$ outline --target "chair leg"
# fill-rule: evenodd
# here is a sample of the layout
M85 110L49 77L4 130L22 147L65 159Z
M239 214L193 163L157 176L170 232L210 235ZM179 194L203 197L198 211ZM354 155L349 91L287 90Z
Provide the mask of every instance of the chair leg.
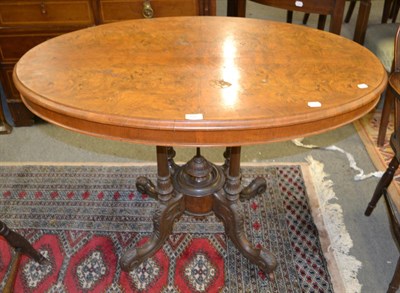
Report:
M392 7L391 15L392 23L396 23L396 21L398 14L400 6L400 2L399 0L395 0Z
M325 15L319 15L318 20L318 29L323 30L324 30L326 22L327 16Z
M346 14L344 22L347 23L350 21L352 15L356 4L356 0L351 0Z
M400 285L400 258L399 256L394 274L388 288L387 293L396 293Z
M380 125L379 124L379 129L377 141L377 145L379 146L383 146L389 121L390 114L394 103L394 95L389 86L386 91L386 94L384 104L382 111Z
M288 23L292 23L293 17L293 11L288 10L287 13L286 22Z
M378 183L371 200L369 203L365 212L365 216L370 216L370 215L376 206L377 203L383 194L384 190L388 187L393 179L395 173L399 166L399 162L396 157L395 155L389 164L389 165L386 171Z
M307 24L310 14L309 13L305 13L303 17L303 20L302 22L305 26Z
M384 5L382 15L381 23L387 23L387 22L390 17L391 13L391 9L393 1L394 0L385 0L384 3Z

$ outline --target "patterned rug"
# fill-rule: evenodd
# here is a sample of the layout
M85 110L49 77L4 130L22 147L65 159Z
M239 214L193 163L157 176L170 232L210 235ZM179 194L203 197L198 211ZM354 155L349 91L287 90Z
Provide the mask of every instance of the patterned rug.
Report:
M381 147L377 147L377 140L379 127L381 116L381 110L374 110L360 119L355 122L353 122L366 148L368 153L376 168L381 171L385 171L394 154L392 149L389 144L390 136L394 132L393 115L391 115L389 122L388 128L386 134L384 145ZM396 174L392 183L389 187L389 194L400 194L400 168L396 173ZM397 202L398 206L400 206L400 201L397 196L392 198Z
M160 251L130 273L122 272L118 264L118 258L127 247L145 242L152 229L152 215L157 205L156 201L136 191L135 178L141 175L155 180L155 167L138 165L101 166L95 165L24 165L2 164L0 168L0 219L25 237L51 262L47 265L39 265L25 256L22 257L15 286L15 292L280 292L333 292L341 282L335 262L330 254L323 255L329 244L326 238L327 233L321 224L315 224L313 220L317 218L314 209L319 209L313 186L307 181L307 165L247 166L242 170L243 182L249 182L260 174L267 179L267 192L242 204L245 218L245 231L249 240L258 247L266 247L276 255L278 263L274 281L269 281L262 272L243 257L225 235L222 223L213 215L201 220L184 215L175 225L173 233ZM4 287L6 278L9 274L9 263L13 252L4 239L0 238L0 289Z

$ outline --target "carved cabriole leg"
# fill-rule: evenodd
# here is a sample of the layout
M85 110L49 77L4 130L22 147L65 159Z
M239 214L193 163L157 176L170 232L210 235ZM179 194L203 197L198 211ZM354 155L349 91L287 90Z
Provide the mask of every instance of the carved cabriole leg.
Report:
M259 249L254 247L247 239L244 230L244 218L242 212L242 208L240 201L232 202L226 199L226 195L222 192L215 194L214 203L214 211L218 218L220 218L224 224L226 234L232 241L238 250L248 259L259 267L263 271L268 274L271 281L275 278L273 272L277 265L275 257L272 253L265 249Z
M241 205L239 201L239 195L241 191L240 176L240 147L232 147L231 150L229 171L227 175L227 179L223 190L214 194L215 199L213 208L216 215L218 217L223 221L227 235L243 255L262 270L268 274L270 279L274 279L273 271L277 264L274 255L265 249L256 249L247 239L244 230L244 219Z
M153 222L153 233L151 237L143 246L126 251L121 258L120 263L122 270L126 271L130 271L134 269L147 259L152 256L162 247L166 240L172 232L174 221L182 215L184 211L184 206L183 195L180 194L165 202L160 201L159 206L154 215Z
M375 190L372 198L368 205L364 215L368 216L371 214L377 203L381 197L384 191L390 184L393 179L395 173L399 166L399 162L395 155L389 164L389 165L386 171L383 175L378 184Z
M167 238L172 232L174 222L182 215L185 209L183 195L173 193L173 187L168 165L168 161L167 148L157 146L157 166L158 170L157 183L157 190L159 205L154 215L153 222L154 231L151 237L143 246L126 251L123 255L120 261L121 268L125 271L130 271L137 267L144 261L155 254L163 245Z

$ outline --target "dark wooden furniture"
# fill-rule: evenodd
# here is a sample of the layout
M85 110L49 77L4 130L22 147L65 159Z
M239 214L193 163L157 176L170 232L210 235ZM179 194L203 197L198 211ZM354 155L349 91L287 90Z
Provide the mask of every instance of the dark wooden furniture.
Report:
M387 22L390 18L394 23L396 21L398 12L400 7L400 1L398 0L385 0L382 14L382 18L381 22L383 23L387 23ZM348 23L350 20L355 7L356 3L360 1L361 0L350 0L348 11L345 18L345 22Z
M125 252L120 261L123 270L130 270L155 253L162 245L171 232L173 224L184 212L197 216L203 216L213 212L223 221L227 234L245 256L272 277L277 262L271 252L253 247L245 237L239 198L247 198L265 190L265 179L257 178L248 186L242 189L240 177L240 146L296 138L327 131L359 118L374 108L387 82L387 75L379 60L368 50L351 41L329 33L300 26L254 19L217 17L181 17L121 22L95 27L54 38L36 47L21 58L14 69L13 79L23 101L31 111L49 122L89 135L156 146L158 175L156 184L144 177L137 180L138 189L160 200L154 219L154 233L144 246ZM227 146L224 166L218 166L204 159L198 148L192 160L182 166L175 164L173 146L193 146L198 147Z
M350 20L354 11L355 6L358 0L348 0L346 1L350 1L348 9L344 20L346 24L347 23L350 21Z
M347 0L345 1L350 1L348 9L346 15L344 19L344 22L347 23L349 22L353 13L357 0ZM326 21L326 15L319 15L318 26L320 29L324 29ZM310 14L311 13L306 13L303 18L303 24L307 24ZM292 14L292 12L290 11L288 11L288 15Z
M318 29L324 29L325 25L326 16L330 15L330 22L329 31L333 33L340 34L343 19L345 0L329 0L327 1L313 0L291 1L285 0L250 0L254 2L265 5L284 9L288 11L287 21L291 23L291 18L290 11L298 11L306 13L312 13L320 15L318 25ZM245 17L246 13L246 0L228 0L228 15L234 16Z
M353 40L361 44L365 43L364 42L366 33L368 25L368 21L371 7L371 0L360 0L360 5L354 35ZM382 23L386 23L390 18L394 23L396 20L398 11L400 7L400 0L385 0L384 5L382 16Z
M349 5L347 12L344 19L344 22L347 23L351 20L352 15L354 11L355 6L358 0L345 0L350 2ZM308 20L310 14L308 13L307 12L304 16L303 20L303 24L307 24ZM325 17L322 19L324 23L323 26L325 26L326 16L322 16L323 17ZM319 23L321 20L321 16L320 14L319 18L320 16Z
M11 272L7 280L2 292L5 293L10 293L14 292L13 288L18 269L19 262L21 254L25 254L41 264L44 264L49 261L32 247L32 246L24 237L8 228L4 222L0 221L0 236L4 238L8 243L11 246L15 249L15 253L10 264Z
M353 40L360 44L364 43L366 31L367 29L371 6L371 0L360 0L360 5L356 23L355 31L354 35Z
M367 30L368 26L368 22L371 6L371 0L360 0L360 6L353 40L361 44L364 44ZM383 146L385 140L387 127L389 122L389 117L393 107L394 99L392 94L390 91L385 97L384 106L383 106L377 141L377 146ZM400 8L400 0L385 0L383 9L381 22L384 24L390 19L394 22L396 21L399 8ZM386 48L380 48L380 51L386 52ZM395 29L387 27L391 31ZM382 30L379 35L383 35ZM393 39L395 37L393 33ZM389 54L383 54L385 56Z
M378 135L377 142L378 146L383 146L385 141L386 133L389 122L390 113L392 112L392 108L394 103L394 97L392 91L387 91L382 112ZM394 24L397 18L398 13L400 8L400 0L385 0L381 23L386 23L390 18Z
M387 23L388 20L391 19L393 23L396 22L398 13L400 8L400 1L398 0L385 0L384 5L381 22L383 23Z
M0 0L0 80L5 92L9 110L16 126L25 126L34 124L34 116L24 105L20 99L19 94L12 81L12 75L13 67L20 57L30 49L46 40L68 32L83 28L106 23L124 20L148 17L204 15L216 15L216 0L210 0L79 0Z
M386 171L378 183L371 200L365 212L365 216L369 216L372 212L382 195L384 195L388 213L395 239L399 245L400 243L400 216L397 207L389 194L388 194L387 189L392 181L395 173L399 166L400 160L400 29L398 29L395 40L395 48L393 72L390 75L388 82L387 94L388 92L394 101L395 109L395 126L393 134L391 135L390 142L392 148L394 152L394 155ZM400 283L400 257L399 257L394 275L390 284L387 292L394 293L398 290ZM391 196L398 196L397 194Z

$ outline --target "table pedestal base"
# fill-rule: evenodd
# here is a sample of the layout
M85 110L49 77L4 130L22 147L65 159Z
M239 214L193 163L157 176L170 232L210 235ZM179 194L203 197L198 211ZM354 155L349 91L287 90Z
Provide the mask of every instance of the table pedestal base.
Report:
M145 193L159 201L159 205L154 215L153 221L154 229L152 236L143 246L126 251L120 261L121 268L126 271L130 271L155 254L162 246L172 232L174 222L184 213L196 216L204 216L214 212L217 217L222 220L227 235L243 255L256 265L273 279L273 272L276 266L275 256L267 250L255 248L246 238L244 230L244 222L240 200L248 199L266 190L266 180L261 177L256 178L246 187L242 189L240 175L240 147L229 147L224 154L226 163L221 167L212 164L202 157L198 147L197 154L187 163L181 167L175 164L173 160L175 153L172 148L164 147L157 147L157 188L148 178L142 177L137 178L136 186L140 192Z

